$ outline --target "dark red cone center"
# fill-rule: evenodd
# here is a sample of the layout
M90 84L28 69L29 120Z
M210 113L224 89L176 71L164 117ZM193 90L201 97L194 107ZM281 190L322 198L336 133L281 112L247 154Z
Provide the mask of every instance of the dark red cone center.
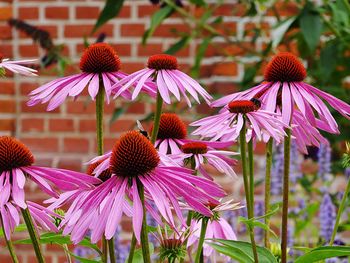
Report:
M106 169L97 177L104 182L111 178L112 173L111 173L110 169ZM100 165L103 161L102 160L95 163L89 165L86 172L89 176L90 175L94 176L94 172L95 168Z
M178 69L178 63L176 57L170 55L164 54L157 54L159 55L154 55L150 57L149 57L147 65L148 68L158 70L174 70Z
M185 144L181 146L183 152L189 154L203 154L207 153L208 149L207 145L205 143L197 142L190 142Z
M260 108L257 104L250 100L235 100L237 101L232 101L228 104L228 108L231 113L239 113L243 114L255 111L259 109Z
M175 114L171 113L163 113L161 116L160 124L157 138L160 139L185 139L187 135L187 131L185 123ZM150 134L152 132L153 128L152 126Z

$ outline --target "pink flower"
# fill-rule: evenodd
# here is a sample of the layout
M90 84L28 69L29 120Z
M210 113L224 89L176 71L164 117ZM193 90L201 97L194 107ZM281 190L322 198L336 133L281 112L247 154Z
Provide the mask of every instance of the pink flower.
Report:
M104 235L108 240L114 235L124 213L132 215L133 229L137 239L140 240L140 233L144 214L138 189L138 185L143 184L146 200L145 205L148 212L161 224L159 213L153 209L150 203L154 203L160 214L170 225L175 226L172 210L173 209L183 224L185 224L177 198L181 198L196 211L211 217L212 213L204 204L209 202L218 203L212 196L224 196L223 190L217 185L211 181L193 176L191 170L175 166L171 167L163 165L156 150L147 138L136 131L131 131L121 136L111 152L94 160L98 161L103 160L94 170L95 175L99 176L102 171L99 166L104 167L109 163L108 167L112 173L112 177L92 190L87 191L82 190L69 209L62 224L64 234L71 234L72 242L77 243L82 239L87 231L91 229L91 239L94 244ZM129 199L133 201L132 208L126 205Z
M150 56L146 68L131 74L113 85L112 89L117 88L118 90L115 96L116 97L128 90L135 84L135 87L132 96L132 101L136 98L140 92L142 86L150 77L157 85L158 91L166 104L171 104L170 93L174 95L177 100L180 101L180 95L184 96L189 107L191 107L191 103L186 93L186 91L199 103L200 103L198 95L202 96L208 104L212 98L208 92L204 89L193 79L178 69L178 63L176 58L172 56L164 54ZM136 82L138 82L136 86Z
M102 82L106 95L107 102L109 102L109 97L112 92L112 85L128 75L120 71L121 62L118 56L114 50L110 45L103 43L97 43L89 46L84 52L80 61L80 65L81 73L70 76L57 79L50 82L34 90L29 94L30 98L27 104L31 106L41 103L45 103L49 102L47 109L49 111L53 110L62 104L68 96L72 97L76 99L86 87L90 96L93 101L95 99L100 87L100 83ZM143 83L142 90L153 96L156 94L153 87L148 86L147 84ZM120 94L125 98L130 99L130 95L127 91Z
M288 126L280 119L280 114L260 109L260 104L255 101L243 100L236 100L230 102L221 110L219 114L201 119L190 124L193 126L200 126L191 134L196 135L200 135L204 137L211 137L213 141L220 139L223 141L235 141L239 136L245 119L246 130L248 130L246 140L249 141L253 137L259 140L268 141L271 135L278 143L282 141L285 135L284 129Z
M186 143L181 146L182 153L172 155L168 155L176 160L180 159L183 162L195 162L195 170L199 171L205 177L212 180L212 178L207 172L205 168L205 164L209 164L221 173L228 175L234 178L238 177L232 168L232 166L237 164L236 160L229 158L231 156L238 155L238 153L230 151L220 150L214 148L210 146L212 142L202 141L195 141ZM227 142L225 146L232 145L232 142Z
M37 61L36 59L32 60L24 60L12 61L7 58L3 58L3 56L4 55L0 54L0 69L6 69L14 73L16 73L27 76L37 76L37 70L24 66L25 65L29 65Z
M262 109L269 111L275 111L280 108L283 122L293 124L293 116L296 111L300 111L305 121L309 122L311 126L332 133L339 133L338 126L335 120L324 102L325 100L332 107L345 117L350 119L350 105L325 92L318 89L302 81L306 76L306 70L299 60L293 55L289 53L280 53L273 58L268 65L265 71L265 82L257 86L245 91L229 95L213 102L211 106L218 107L223 106L233 100L243 100L255 98L261 100Z
M237 240L236 235L230 225L225 219L221 218L220 213L226 211L234 210L242 208L239 204L234 202L233 200L229 200L219 205L209 205L209 206L213 212L213 216L209 219L206 232L205 239L211 240L216 239ZM201 229L203 218L203 216L199 214L195 214L194 218L191 222L190 230L191 234L188 240L187 246L190 247L197 244L200 236ZM204 243L203 248L203 255L207 257L212 256L214 249L206 243Z
M53 228L47 217L48 212L42 207L33 203L28 204L26 201L24 188L27 180L31 180L39 186L41 190L51 196L58 197L58 193L55 188L63 190L74 190L80 188L89 188L90 184L99 182L100 180L80 173L66 170L33 166L34 158L29 149L23 144L17 140L11 137L3 136L0 140L0 207L3 220L8 235L19 224L18 209L25 209L28 207L34 212L33 216L35 220L45 228Z

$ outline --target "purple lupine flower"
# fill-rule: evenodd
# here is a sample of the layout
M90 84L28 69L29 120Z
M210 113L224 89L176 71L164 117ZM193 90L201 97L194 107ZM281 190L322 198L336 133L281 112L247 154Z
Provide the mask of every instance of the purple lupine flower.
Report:
M324 144L320 144L320 147L318 151L318 167L319 165L318 173L318 177L322 179L323 180L329 180L331 169L331 149L329 145Z
M120 226L119 226L114 236L114 247L116 259L116 263L124 263L126 260L127 259L129 250L127 245L123 245L120 238L121 228Z
M282 192L282 184L284 159L283 144L279 144L278 146L277 144L274 151L273 162L271 177L271 194L274 195L280 195Z
M336 213L336 209L333 203L329 194L328 193L324 195L324 196L320 206L319 219L320 217L320 234L323 239L328 243L330 241L332 233L333 228L335 223Z
M264 214L264 202L260 200L256 200L254 206L254 213L256 217L265 215ZM258 227L256 228L255 229L255 234L256 240L261 241L263 239L263 235L264 231L262 228ZM263 219L258 220L262 222L263 222Z
M153 227L157 227L158 225L157 221L155 220L153 216L152 216L148 213L147 212L146 217L147 225ZM149 242L153 243L154 246L158 245L157 244L157 239L154 235L150 233L148 236L149 238ZM156 209L156 207L154 203L152 203L154 202L150 203L150 206L154 209Z
M247 211L246 204L244 203L241 205L244 207L238 210L236 210L237 214L237 217L239 217L239 216L247 218ZM246 225L242 223L237 226L237 231L238 235L245 234L247 230Z
M350 167L347 167L344 172L344 174L348 180L350 177Z
M292 224L288 224L287 233L288 231L287 238L287 247L290 248L289 253L290 256L293 256L295 251L291 248L294 246L294 226Z

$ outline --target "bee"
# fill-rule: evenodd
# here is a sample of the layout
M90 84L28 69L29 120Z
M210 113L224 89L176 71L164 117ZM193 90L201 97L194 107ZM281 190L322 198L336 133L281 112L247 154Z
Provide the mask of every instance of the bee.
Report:
M148 139L150 139L148 132L146 131L139 120L136 120L137 126L139 130L140 133Z
M253 97L250 101L254 103L255 106L259 109L260 108L262 104L260 100L257 98Z

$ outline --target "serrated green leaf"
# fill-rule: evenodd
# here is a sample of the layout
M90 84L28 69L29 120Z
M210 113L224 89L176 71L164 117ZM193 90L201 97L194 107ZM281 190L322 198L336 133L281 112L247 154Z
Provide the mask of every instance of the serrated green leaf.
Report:
M160 9L152 15L151 20L150 27L144 34L142 38L142 44L145 45L149 37L151 37L156 29L162 22L164 20L172 13L173 9L172 7L167 5L167 6L164 7Z
M299 19L300 26L301 32L308 46L310 51L313 52L316 48L320 40L320 38L322 31L322 20L319 13L315 12L314 9L313 5L309 2L307 2L301 15Z
M125 0L106 0L105 6L100 14L94 27L92 33L95 33L99 27L100 27L111 19L117 16L119 13L123 5L124 1Z
M320 247L313 249L295 260L295 263L310 263L315 262L329 258L336 257L346 256L350 256L350 247L342 246L323 246L325 247Z
M282 40L285 34L289 29L295 20L296 20L297 16L293 16L281 22L273 29L271 34L272 42L272 46L273 48L277 47Z

